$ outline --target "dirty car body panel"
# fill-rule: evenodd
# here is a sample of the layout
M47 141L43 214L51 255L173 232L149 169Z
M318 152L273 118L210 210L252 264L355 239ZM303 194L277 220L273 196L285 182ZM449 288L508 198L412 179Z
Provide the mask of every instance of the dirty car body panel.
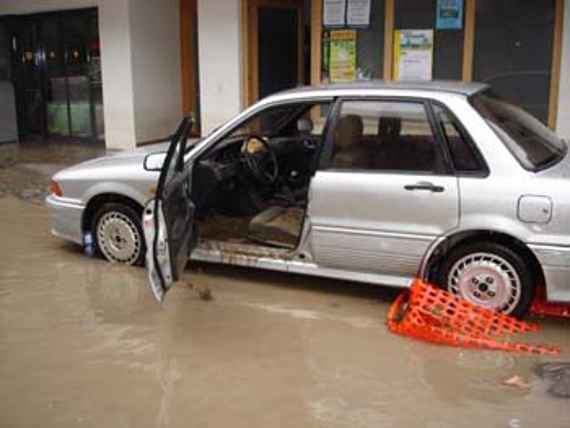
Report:
M415 276L428 277L433 259L460 241L484 233L511 239L536 258L540 275L544 280L549 300L570 302L570 187L570 161L565 152L552 165L536 170L525 168L503 141L500 134L472 103L472 98L489 89L486 85L474 83L442 82L402 83L367 82L348 85L334 85L290 90L265 98L219 128L185 152L182 163L187 172L210 150L241 124L267 109L288 103L329 101L334 105L326 120L319 163L310 179L306 210L300 238L295 248L287 250L194 239L188 246L191 259L359 281L398 287L408 287ZM331 129L338 118L334 113L344 102L361 101L412 103L423 106L445 162L435 171L428 173L376 170L350 170L339 168L323 159L334 138ZM466 134L483 166L476 171L458 171L451 159L451 150L443 135L443 125L434 119L439 108L459 122L461 135ZM86 205L93 191L87 188L76 191L79 205ZM101 176L100 182L122 182L114 177L119 171L109 165L108 177ZM145 235L154 237L158 230L146 231L147 221L154 221L154 212L145 220ZM146 175L140 189L156 180L157 174ZM134 196L145 206L150 196ZM76 224L70 228L76 237L81 228ZM163 227L172 228L168 223L175 220L166 218ZM200 187L200 182L191 182L191 188ZM142 157L137 157L138 167L142 169ZM47 202L55 209L53 198ZM69 233L60 233L60 237L69 237ZM69 170L62 177L72 176Z
M133 201L142 207L154 195L148 190L156 187L158 172L145 170L143 163L146 156L151 153L165 152L168 147L168 143L163 143L142 147L130 152L122 152L90 160L62 170L54 175L53 179L63 190L63 197L52 194L47 197L46 203L50 211L52 220L51 229L53 234L80 244L83 242L83 235L86 230L85 220L86 208L98 197L105 195L116 195Z

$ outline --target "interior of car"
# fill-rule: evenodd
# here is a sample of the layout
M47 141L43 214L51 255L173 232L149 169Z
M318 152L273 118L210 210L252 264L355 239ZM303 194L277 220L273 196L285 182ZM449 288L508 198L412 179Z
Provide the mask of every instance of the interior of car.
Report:
M310 180L316 166L325 120L326 104L302 103L270 108L239 126L200 157L194 166L192 182L200 184L192 187L192 199L196 207L196 222L200 241L204 240L265 246L290 250L296 248L300 239L306 208ZM318 127L314 125L317 116Z
M323 143L329 103L295 103L269 108L239 125L198 159L194 166L192 182L200 184L192 187L192 199L195 205L199 239L212 241L270 247L289 250L295 249L300 240L307 207L310 181L320 162L333 170L423 173L432 174L446 171L444 157L437 143L423 103L374 101L346 101L341 104L338 116L333 122L330 134L333 143L328 147ZM448 126L445 130L447 140L460 139L460 135ZM443 126L453 123L447 118Z
M444 160L437 155L431 129L422 129L417 127L417 122L404 118L400 115L387 112L372 112L368 115L364 116L351 112L349 107L346 112L341 112L341 116L336 125L333 135L334 140L331 167L341 169L355 169L385 171L420 171L425 170L430 172L443 168L443 164L437 165Z

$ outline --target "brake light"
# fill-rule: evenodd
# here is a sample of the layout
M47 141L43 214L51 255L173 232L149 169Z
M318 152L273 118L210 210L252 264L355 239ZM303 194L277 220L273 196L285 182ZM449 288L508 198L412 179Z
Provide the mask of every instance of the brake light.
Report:
M50 189L51 193L57 196L63 196L63 193L58 183L54 181L51 181L50 184Z

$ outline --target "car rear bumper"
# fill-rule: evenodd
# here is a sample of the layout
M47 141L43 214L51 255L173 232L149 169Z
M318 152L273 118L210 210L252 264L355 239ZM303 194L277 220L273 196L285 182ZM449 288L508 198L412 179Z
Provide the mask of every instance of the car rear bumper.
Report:
M51 225L51 233L55 236L81 244L83 240L82 233L82 218L85 207L81 202L74 199L58 197L52 194L46 198L46 204L50 213Z
M543 245L528 245L537 257L544 273L546 285L547 297L548 301L561 302L570 302L570 247Z

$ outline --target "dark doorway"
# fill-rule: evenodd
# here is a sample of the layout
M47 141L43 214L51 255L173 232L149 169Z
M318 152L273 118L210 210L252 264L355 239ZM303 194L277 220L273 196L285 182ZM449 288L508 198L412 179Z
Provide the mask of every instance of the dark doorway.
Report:
M298 40L298 12L294 9L260 7L258 12L259 72L259 99L279 91L297 86L298 78L298 43L303 42Z
M242 30L244 37L246 57L244 65L244 105L251 105L259 99L276 92L306 83L305 69L310 57L310 40L304 36L311 33L306 29L308 25L305 21L306 11L311 4L306 0L244 0L247 12L242 23Z
M20 16L13 16L4 18L11 43L12 81L15 87L18 123L18 132L21 139L39 139L58 137L86 140L99 140L104 139L103 108L97 9L85 9Z

